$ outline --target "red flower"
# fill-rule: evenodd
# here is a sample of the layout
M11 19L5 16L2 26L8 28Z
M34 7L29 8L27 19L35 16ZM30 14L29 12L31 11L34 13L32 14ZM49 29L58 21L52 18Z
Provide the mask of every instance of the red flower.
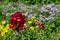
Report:
M14 14L9 17L12 19L16 16Z
M42 25L38 28L43 29L45 28L44 25Z
M35 24L37 26L40 24L39 21L36 21Z
M18 17L22 17L22 12L17 11L16 13L15 11L15 17L17 18Z
M10 28L16 28L17 25L15 24L10 24Z
M23 19L27 18L25 17L27 16L23 15Z
M23 30L24 26L22 25L20 25L19 28L21 30Z
M10 20L11 25L13 23L17 23L17 20L13 18L13 19Z
M26 19L25 15L22 15L22 12L18 12L20 11L16 12L14 13L16 14L12 14L10 17L11 18L10 21L10 25L11 23L10 28L17 28L18 25L18 29L22 30L24 26L23 26L25 22L25 17Z

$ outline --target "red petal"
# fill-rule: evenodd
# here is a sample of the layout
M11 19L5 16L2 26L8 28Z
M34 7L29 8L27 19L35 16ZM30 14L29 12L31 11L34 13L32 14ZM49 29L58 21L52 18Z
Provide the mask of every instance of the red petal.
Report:
M21 30L23 30L24 26L23 28L23 25L20 25L19 28Z
M38 26L40 24L39 21L36 21L35 24L36 25Z
M20 20L20 24L24 24L25 22L25 20L21 21Z
M16 28L17 25L15 24L10 24L10 28Z
M23 15L23 19L27 18L25 17L27 16Z
M42 25L38 28L43 29L45 28L44 25Z
M12 18L16 17L15 16L15 14L13 14L9 17Z
M22 16L22 12L17 11L16 13L15 11L15 17L18 18L16 17L21 17Z
M16 19L12 19L11 18L10 23L17 23Z

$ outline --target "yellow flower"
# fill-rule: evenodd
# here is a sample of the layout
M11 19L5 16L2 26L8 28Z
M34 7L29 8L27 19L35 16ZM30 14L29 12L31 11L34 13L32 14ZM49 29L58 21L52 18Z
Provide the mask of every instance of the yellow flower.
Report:
M32 20L36 18L34 15L31 19Z
M3 32L7 33L9 31L7 29Z
M3 28L0 24L0 29L4 29Z
M35 19L37 17L33 16L32 19Z
M8 31L9 30L5 28L4 27L3 32L7 33Z
M5 36L5 32L1 32L1 36Z
M9 29L9 25L8 27L5 28L8 29Z
M35 19L34 21L37 22L35 21L39 21Z
M40 26L35 26L38 28Z
M33 21L28 21L29 24L33 23L31 22Z
M5 31L7 29L5 28L2 30Z
M1 22L3 26L6 22L7 21L1 21Z
M7 24L5 28L4 27L3 32L7 33L9 28L9 24Z
M5 26L8 27L10 25L8 24Z
M34 27L32 26L29 28L34 31Z
M6 27L6 29L9 29L9 24L7 24Z
M26 24L23 25L26 26Z
M0 26L1 28L1 24Z

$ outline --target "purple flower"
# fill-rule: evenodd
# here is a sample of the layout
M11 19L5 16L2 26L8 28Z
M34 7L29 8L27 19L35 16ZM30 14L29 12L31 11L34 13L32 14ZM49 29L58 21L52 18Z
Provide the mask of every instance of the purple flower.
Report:
M30 14L28 16L29 18L33 16L34 15Z
M21 4L18 5L21 7L23 7L25 5L21 3Z
M44 20L46 18L42 15L39 15L40 19L40 20Z

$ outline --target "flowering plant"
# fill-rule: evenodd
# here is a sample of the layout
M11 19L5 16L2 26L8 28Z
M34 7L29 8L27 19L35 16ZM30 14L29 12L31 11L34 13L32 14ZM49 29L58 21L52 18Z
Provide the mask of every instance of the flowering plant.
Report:
M58 5L53 3L51 4L46 4L48 5L45 4L41 5L43 4L39 5L28 5L30 6L25 5L22 3L17 3L13 2L15 3L11 2L7 4L3 3L1 4L3 5L0 5L1 6L0 9L0 40L56 40L54 39L59 40L60 38L60 17L59 19L60 15L60 14L57 14L60 12L60 8L59 10L60 7L60 4L58 4ZM16 11L19 10L21 11ZM11 14L12 13L14 14Z
M18 12L20 11L16 12L14 13L16 14L12 14L10 18L11 18L10 21L10 28L13 28L21 30L24 28L25 19L25 15L22 15L22 12Z

